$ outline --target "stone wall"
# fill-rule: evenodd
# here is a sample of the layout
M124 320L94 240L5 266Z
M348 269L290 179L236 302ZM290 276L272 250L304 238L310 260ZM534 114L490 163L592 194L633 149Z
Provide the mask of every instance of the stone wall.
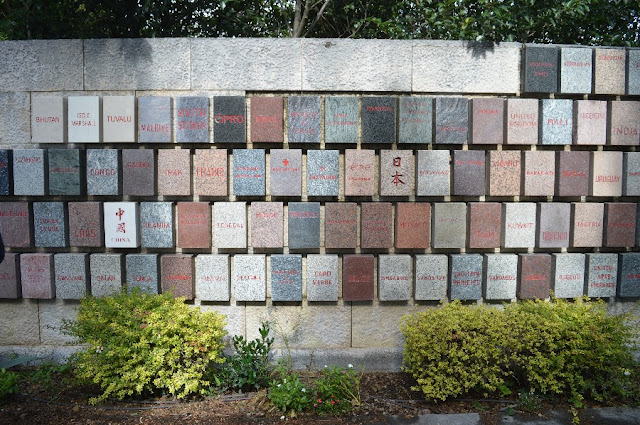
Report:
M128 40L0 41L0 224L8 255L0 267L0 354L28 352L59 359L75 349L58 329L63 319L73 318L84 294L105 295L129 284L153 292L170 290L196 306L226 314L229 333L255 338L261 321L270 319L281 350L286 339L298 366L357 362L373 369L399 369L403 339L398 327L402 316L453 299L492 304L532 298L591 296L605 298L615 312L629 310L640 295L640 212L637 206L640 194L640 49L428 41L249 39L138 39Z

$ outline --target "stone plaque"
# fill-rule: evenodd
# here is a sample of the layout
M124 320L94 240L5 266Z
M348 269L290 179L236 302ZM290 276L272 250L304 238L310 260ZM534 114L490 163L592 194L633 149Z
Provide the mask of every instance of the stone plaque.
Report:
M159 294L159 266L157 254L126 254L126 281L130 289L138 288L143 292L151 294Z
M173 208L173 204L170 202L140 202L140 209L141 243L143 248L174 248Z
M400 255L402 254L386 255L383 254L378 257L378 297L380 301L407 301L411 298L412 280L412 259L410 255Z
M172 143L172 138L171 103L171 98L167 96L144 96L138 98L138 141L141 143Z
M35 247L64 247L68 246L67 241L67 219L65 216L65 207L63 202L34 202L33 207Z
M537 240L537 246L541 248L560 248L569 246L569 233L571 221L571 207L570 203L552 202L538 203L539 212L538 213L539 220Z
M213 196L226 197L228 194L228 176L227 153L227 149L196 149L193 159L193 173L194 195L201 196Z
M161 284L161 290L163 294L169 292L175 297L183 297L187 300L192 300L194 297L194 275L193 256L186 254L169 254L160 256Z
M447 300L448 272L448 257L445 255L415 255L415 290L414 299L427 301L432 300Z
M211 241L212 237L211 228L211 210L209 202L177 202L177 227L176 236L178 248L203 248L207 249L211 247Z
M214 246L218 248L247 248L247 215L245 202L216 202L213 207Z
M66 139L66 131L64 109L64 98L60 96L42 97L31 96L31 143L64 143Z
M276 143L281 143L284 141L283 124L283 97L251 97L250 101L251 121L251 125L250 138L253 143L267 142Z
M458 299L465 300L477 300L481 298L482 294L483 266L483 256L479 254L452 254L450 266L450 296L452 300Z
M320 203L316 202L288 202L288 246L290 250L311 249L320 249Z
M503 239L502 246L505 248L533 248L535 244L536 230L536 203L517 202L519 203L507 203L503 204L503 214L504 220Z
M97 96L71 96L67 98L68 106L68 143L96 143L100 142L100 128L101 124L100 119L100 98Z
M111 296L121 292L122 287L123 265L121 254L90 254L91 295L96 297Z
M158 179L157 186L159 195L186 196L191 195L191 157L189 149L159 149L157 154L158 158L157 173Z
M262 149L233 149L233 194L236 196L265 196L265 151Z
M632 49L634 50L629 49L628 52L627 73L628 83L627 90L627 94L632 95L640 95L640 50Z
M486 286L486 298L493 300L497 299L508 300L516 298L516 294L518 274L518 256L515 254L485 254L486 266L485 278Z
M265 255L235 255L233 261L232 276L233 294L236 301L263 302L266 300L266 260Z
M472 144L502 144L504 136L503 134L504 124L504 108L505 100L501 98L477 98L472 100Z
M135 142L135 127L136 123L135 110L135 96L103 96L102 101L103 143L131 143Z
M89 285L88 254L70 254L64 253L54 255L55 285L55 297L61 299L81 299L87 296Z
M175 106L174 117L176 132L176 141L179 143L209 143L209 100L207 97L189 96L180 96L175 98Z
M605 203L605 214L604 247L634 247L635 243L637 205L637 203L627 203L617 202L615 203Z
M301 196L302 159L302 153L301 149L270 149L270 194L273 196Z
M532 145L538 143L539 112L538 114L539 101L536 99L511 98L506 100L507 104L506 133L507 131L506 144Z
M604 203L573 203L573 237L571 246L576 247L601 247L603 240Z
M624 159L623 190L624 196L640 196L640 152L624 152Z
M489 154L489 196L517 196L520 194L521 182L521 151L495 151L491 150Z
M393 226L392 222L393 208L393 204L386 202L367 202L361 204L361 248L368 249L385 249L392 248L393 244Z
M255 248L283 248L283 202L253 202L251 205L251 245Z
M196 297L202 301L230 301L229 257L228 255L201 255L197 256L195 260L196 276L196 287L195 291Z
M53 254L36 253L20 254L20 271L21 293L22 298L35 299L53 299L55 296L54 279L54 266L53 262L54 256Z
M468 150L457 150L453 152L453 195L472 196L485 196L485 151L479 150L470 151Z
M12 180L11 169L9 161L9 150L0 149L0 196L6 196L10 195L10 188Z
M13 149L13 194L17 196L41 196L45 195L45 150L41 149Z
M399 137L398 143L424 143L431 144L433 137L433 97L427 97L415 96L405 97L399 97Z
M120 195L120 179L118 153L118 149L86 149L86 175L87 195Z
M361 115L361 143L380 143L391 144L396 142L396 110L397 98L393 97L361 97L362 104Z
M555 151L524 151L524 196L553 196L555 183Z
M559 52L556 47L526 45L525 52L524 92L547 93L554 93L558 91L558 66Z
M418 150L418 157L417 184L417 196L450 196L450 182L451 178L450 171L450 154L448 150Z
M213 96L213 139L214 143L246 143L246 109L244 96Z
M614 297L616 294L616 286L618 271L618 254L586 253L587 263L587 296L592 297Z
M619 257L620 261L619 288L619 297L640 297L640 253L622 253Z
M426 249L430 247L431 224L431 209L429 203L415 203L398 203L396 217L396 233L395 242L396 248L403 249Z
M622 48L614 49L615 48L595 48L595 60L594 58L595 70L594 93L599 94L612 94L625 95L626 50Z
M80 163L80 150L76 149L48 149L48 169L49 195L81 195L83 192L83 185L81 181L82 174Z
M604 145L606 142L607 126L607 102L594 100L576 100L576 135L575 144L582 145Z
M135 196L150 196L155 194L155 150L151 149L122 149L122 166L123 194Z
M618 197L622 195L623 159L623 153L612 151L594 151L592 159L593 167L592 172L591 196L613 197Z
M467 143L468 138L469 116L469 102L467 98L459 97L436 97L435 139L435 143L440 144L462 144Z
M10 253L6 253L3 261L0 265L0 299L15 299L21 297L21 287L18 276L19 276L19 254Z
M560 72L561 72L560 89L560 93L591 93L592 89L593 49L589 47L579 48L573 48L567 47L561 49Z
M375 150L365 150L345 149L345 180L344 184L345 196L371 196L375 195Z
M487 203L483 202L479 203L469 203L469 248L499 248L501 243L502 227L502 205L498 203Z
M5 246L14 248L27 248L32 246L32 232L33 227L30 223L29 202L0 202L0 232Z
M640 101L610 101L611 109L611 117L610 138L609 143L612 145L619 145L634 146L640 144Z
M350 97L328 96L325 99L325 116L324 120L325 143L349 143L354 144L358 142L359 105L359 101L357 97Z
M270 258L270 268L271 298L273 302L284 301L289 301L298 302L302 301L302 260L301 255L272 255Z
M553 254L555 261L555 283L554 296L558 298L575 298L584 296L585 270L585 263L586 259L584 254L574 253L563 253L561 254Z
M465 248L466 242L467 214L467 207L465 203L461 202L454 202L450 203L433 203L433 225L432 223L433 234L432 242L433 248Z
M140 246L140 235L138 203L134 202L104 202L104 218L105 246L112 248L136 248Z
M337 197L339 194L340 168L339 163L339 150L307 150L307 196L314 196Z
M102 247L104 243L103 220L102 203L98 202L68 202L69 233L69 245L73 247Z
M329 202L325 204L325 233L324 244L327 249L355 249L357 246L357 204L346 202L339 202L333 203Z
M320 143L321 139L321 100L319 96L290 96L288 99L288 111L287 109L288 118L287 122L288 128L288 143Z
M327 302L334 302L338 300L339 290L339 257L336 255L325 255L309 254L306 258L306 268L307 272L306 285L306 293L308 301Z
M556 173L556 194L561 197L570 196L588 196L590 177L590 153L587 151L560 151L559 155Z
M637 229L640 229L640 208L637 208L636 228L636 246L639 247L640 247L640 231Z
M573 101L568 99L542 99L542 119L540 127L541 135L541 144L546 145L570 145L572 142L573 120Z
M520 266L520 276L519 283L518 298L523 299L545 299L549 297L551 288L552 270L552 257L548 254L518 254Z
M343 290L342 292L344 301L372 301L374 298L374 273L375 269L374 262L374 256L369 254L363 255L344 255L343 260L342 285Z
M415 161L413 151L409 150L381 150L380 155L380 196L409 196L413 194L415 189Z

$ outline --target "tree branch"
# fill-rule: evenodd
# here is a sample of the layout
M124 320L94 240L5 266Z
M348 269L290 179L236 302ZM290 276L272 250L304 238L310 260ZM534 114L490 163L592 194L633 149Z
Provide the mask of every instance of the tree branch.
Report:
M307 37L311 32L317 23L321 18L324 12L330 1L331 0L324 0L324 3L318 12L314 20L311 24L307 31L305 32L304 37Z

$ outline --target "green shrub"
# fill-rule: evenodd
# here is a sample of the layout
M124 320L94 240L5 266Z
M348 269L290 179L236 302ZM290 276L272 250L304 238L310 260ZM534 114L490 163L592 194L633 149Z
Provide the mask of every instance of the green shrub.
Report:
M269 387L268 397L272 404L283 413L288 414L293 417L297 412L301 412L310 407L312 402L311 393L301 380L299 375L290 371L285 367L281 366L276 370L274 379L270 382Z
M0 401L7 397L11 395L15 394L19 391L18 374L14 372L8 371L4 369L0 369Z
M160 390L181 398L193 393L202 392L209 384L202 376L210 362L224 362L222 355L224 330L224 316L214 312L204 312L184 304L184 298L173 298L170 294L152 295L136 290L108 297L88 297L82 300L76 321L65 322L64 329L67 333L76 337L86 347L72 357L77 377L99 384L103 391L99 397L91 399L92 404L113 396L120 398Z
M357 407L361 405L360 388L360 375L351 364L347 369L337 366L329 367L325 366L316 380L315 385L314 409L321 413L338 414L342 414L350 411L353 407Z

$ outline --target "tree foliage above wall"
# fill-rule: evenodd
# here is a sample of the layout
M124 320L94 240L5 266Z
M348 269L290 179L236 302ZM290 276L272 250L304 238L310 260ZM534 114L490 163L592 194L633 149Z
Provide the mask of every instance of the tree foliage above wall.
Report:
M635 0L413 0L350 0L136 0L70 0L48 1L26 0L3 0L0 10L0 39L107 38L132 37L205 37L233 36L254 37L330 37L416 39L453 39L578 44L640 46L640 4Z

